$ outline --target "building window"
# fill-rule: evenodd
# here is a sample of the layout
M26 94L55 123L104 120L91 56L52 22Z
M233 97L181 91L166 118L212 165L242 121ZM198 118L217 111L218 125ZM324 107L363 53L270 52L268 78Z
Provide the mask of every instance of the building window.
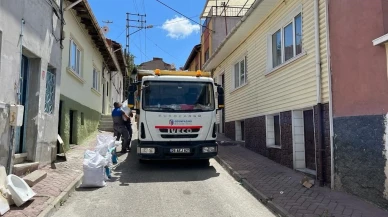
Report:
M272 69L286 62L296 56L302 53L302 16L300 12L299 14L295 16L284 26L271 35L270 39L271 41L271 49L272 55L268 55L272 57Z
M281 145L281 140L280 115L278 114L274 114L276 115L267 115L266 118L266 126L267 146L270 147L280 147Z
M46 75L46 86L45 105L45 112L51 114L53 114L54 110L55 100L55 95L56 81L56 77L54 73L52 72L55 70L49 69L48 68Z
M237 88L242 86L245 84L246 84L247 79L246 66L246 57L243 58L243 59L238 62L234 65L234 87Z
M208 48L205 52L205 63L209 58L209 50Z
M93 69L93 88L98 91L99 91L100 85L100 81L99 72L95 69Z
M69 62L69 66L77 75L81 76L81 51L77 44L76 44L74 40L70 40L70 53Z

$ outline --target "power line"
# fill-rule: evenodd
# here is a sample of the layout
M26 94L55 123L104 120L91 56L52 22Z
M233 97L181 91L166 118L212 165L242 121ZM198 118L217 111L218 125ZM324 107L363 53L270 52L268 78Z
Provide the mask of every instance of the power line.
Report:
M182 22L186 20L179 20L177 21L170 22L167 24L169 24L177 23ZM163 26L164 24L165 23L161 24L153 25L154 26ZM194 15L196 16L192 16L189 18L194 18L200 16L198 15Z
M188 19L197 24L201 26L201 24L196 21L194 21L194 20L190 18L178 11L167 5L159 0L155 0L158 2L162 4L168 8L183 16ZM206 26L202 26L205 28L213 32L216 32Z
M146 37L146 38L152 42L153 44L154 42L154 45L164 52L172 57L177 60L179 60L174 56L170 54L170 53L163 49L159 46L152 40L150 38Z

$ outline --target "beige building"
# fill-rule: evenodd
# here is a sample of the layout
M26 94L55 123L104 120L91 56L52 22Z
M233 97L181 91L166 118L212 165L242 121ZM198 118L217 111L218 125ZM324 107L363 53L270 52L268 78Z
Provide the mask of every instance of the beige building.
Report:
M331 173L329 123L329 101L326 20L326 4L324 0L263 0L261 1L248 1L249 9L236 25L232 28L226 38L216 47L202 67L206 71L213 71L215 80L225 88L225 114L219 113L219 125L220 132L233 139L245 141L248 148L261 154L283 165L311 174L316 175L322 183L331 183ZM203 13L203 17L212 11L214 1L208 1ZM240 5L238 0L230 0L230 4ZM326 150L326 153L318 152L321 148ZM213 23L212 29L216 28Z
M64 17L66 24L64 27L64 44L62 63L61 89L60 106L59 132L66 145L73 144L79 144L92 133L96 131L99 123L101 114L109 114L113 105L113 101L123 99L118 97L122 91L122 77L125 72L125 65L121 47L118 43L106 39L86 0L84 0L70 8L64 11ZM71 2L65 0L66 6L71 5Z

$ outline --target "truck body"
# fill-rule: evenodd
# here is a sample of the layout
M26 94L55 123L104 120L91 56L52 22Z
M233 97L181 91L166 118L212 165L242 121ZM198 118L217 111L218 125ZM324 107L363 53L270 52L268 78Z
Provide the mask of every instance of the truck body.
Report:
M217 110L223 109L224 99L223 89L220 85L215 84L209 73L199 71L195 72L179 71L139 70L137 75L137 82L131 84L128 100L128 106L136 111L137 116L139 140L137 148L137 153L140 160L183 159L209 159L217 155L218 151L218 147L216 141L217 136L216 121Z

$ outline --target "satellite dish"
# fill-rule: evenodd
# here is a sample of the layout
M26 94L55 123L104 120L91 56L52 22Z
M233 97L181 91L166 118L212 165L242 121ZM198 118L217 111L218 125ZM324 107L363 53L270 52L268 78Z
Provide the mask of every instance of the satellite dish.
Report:
M103 28L102 26L102 31L105 35L106 34L109 32L109 27L108 26L104 26Z

